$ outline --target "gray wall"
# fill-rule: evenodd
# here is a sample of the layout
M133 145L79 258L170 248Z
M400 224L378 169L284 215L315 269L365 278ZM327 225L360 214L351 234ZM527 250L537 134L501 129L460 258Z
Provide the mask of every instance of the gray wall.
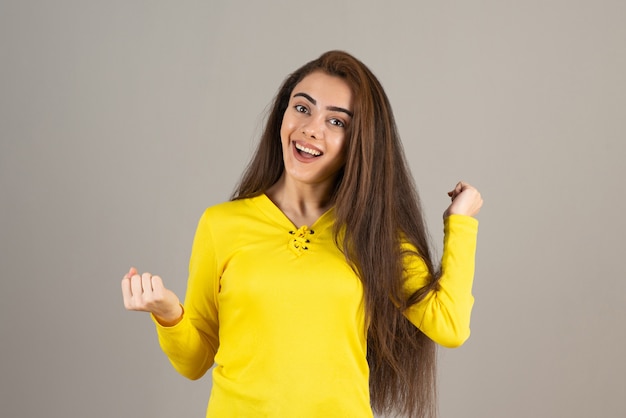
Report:
M285 74L328 49L347 49L368 64L383 82L393 104L410 163L422 196L435 246L442 242L441 214L447 204L446 192L459 178L474 183L483 192L472 336L463 348L441 351L440 385L442 417L625 417L626 288L623 261L625 226L624 169L626 118L626 3L619 1L318 1L314 2L140 1L1 1L0 11L0 417L203 417L211 378L190 382L176 374L160 351L149 316L123 310L119 281L130 265L159 274L182 297L185 289L187 261L196 223L204 207L227 199L252 151L268 103Z

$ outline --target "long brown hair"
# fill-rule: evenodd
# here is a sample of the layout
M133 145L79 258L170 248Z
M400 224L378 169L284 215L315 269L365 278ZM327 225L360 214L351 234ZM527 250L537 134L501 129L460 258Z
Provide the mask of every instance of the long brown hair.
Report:
M294 87L309 74L317 70L340 77L352 88L354 115L348 134L346 164L338 174L331 197L335 212L335 235L337 242L363 283L368 331L368 346L367 357L370 369L370 396L373 409L380 413L401 413L410 417L436 417L436 345L404 317L403 310L417 302L437 286L437 274L431 259L427 235L417 192L410 174L388 99L380 83L369 69L353 56L341 51L330 51L303 66L286 78L275 97L258 149L243 175L232 199L248 198L263 193L278 181L284 170L280 134L282 119ZM407 299L403 291L404 276L403 261L407 254L402 250L401 239L412 244L430 272L430 283Z

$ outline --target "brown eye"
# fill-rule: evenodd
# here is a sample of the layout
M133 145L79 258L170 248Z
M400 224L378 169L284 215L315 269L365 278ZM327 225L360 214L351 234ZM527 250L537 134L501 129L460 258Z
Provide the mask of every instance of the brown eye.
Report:
M308 113L308 109L303 105L295 105L294 107L297 112L302 113Z
M332 118L334 119L330 119L330 123L335 126L344 128L345 126L344 122L338 119Z

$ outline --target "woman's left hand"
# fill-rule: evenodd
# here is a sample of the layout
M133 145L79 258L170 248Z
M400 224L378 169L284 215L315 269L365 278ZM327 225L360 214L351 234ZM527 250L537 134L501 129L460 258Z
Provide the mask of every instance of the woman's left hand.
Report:
M476 188L467 183L460 181L452 191L448 192L448 194L451 198L452 202L444 213L444 219L450 215L455 214L473 216L477 215L483 203L481 195Z

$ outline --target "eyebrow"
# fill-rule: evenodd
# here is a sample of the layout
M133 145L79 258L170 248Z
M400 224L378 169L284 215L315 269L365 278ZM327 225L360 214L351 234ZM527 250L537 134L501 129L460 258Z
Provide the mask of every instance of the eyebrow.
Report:
M329 106L328 105L327 110L336 111L345 113L351 117L353 117L353 113L350 111L344 108L335 106ZM314 105L316 105L317 101L309 95L306 93L301 92L293 94L293 97L304 97Z

